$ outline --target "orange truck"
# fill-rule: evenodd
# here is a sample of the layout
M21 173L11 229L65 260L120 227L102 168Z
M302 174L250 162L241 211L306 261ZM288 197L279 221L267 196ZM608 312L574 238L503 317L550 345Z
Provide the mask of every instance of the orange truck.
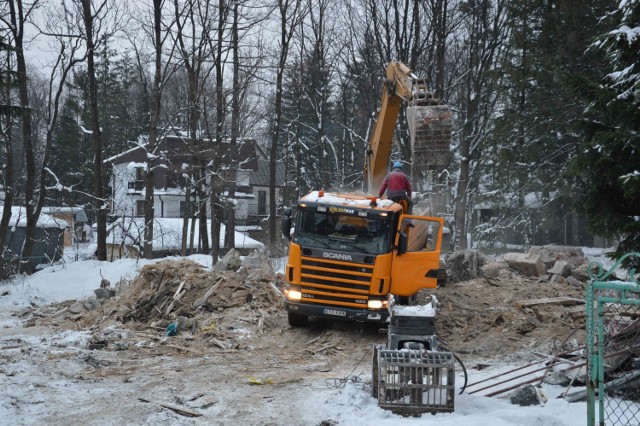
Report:
M291 210L286 210L281 229L290 240L288 261L286 267L285 306L291 326L303 326L310 316L373 322L385 322L388 318L389 295L393 295L398 303L406 303L422 288L437 288L439 263L443 226L443 218L403 214L402 206L389 200L359 195L313 191L298 201L293 231Z

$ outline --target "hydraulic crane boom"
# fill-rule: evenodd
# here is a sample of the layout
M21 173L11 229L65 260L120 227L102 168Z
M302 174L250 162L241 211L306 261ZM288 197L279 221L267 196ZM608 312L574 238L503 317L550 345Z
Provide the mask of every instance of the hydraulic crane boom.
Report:
M383 84L381 104L373 131L370 138L366 156L364 173L368 194L377 192L388 170L394 133L402 102L416 101L429 103L433 102L432 94L428 92L426 83L415 76L410 68L400 61L393 61L386 66L386 77Z

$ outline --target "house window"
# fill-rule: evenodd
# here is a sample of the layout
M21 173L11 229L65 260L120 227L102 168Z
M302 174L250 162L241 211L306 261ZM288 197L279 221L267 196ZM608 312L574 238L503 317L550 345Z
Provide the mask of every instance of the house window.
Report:
M145 214L145 200L137 200L136 203L136 215L140 217L143 217Z
M266 215L266 192L267 191L261 190L259 191L258 192L258 215L262 216Z
M180 201L180 208L179 217L185 217L186 209L186 202L184 201Z
M136 167L136 180L140 181L145 179L145 172L144 168L140 167Z

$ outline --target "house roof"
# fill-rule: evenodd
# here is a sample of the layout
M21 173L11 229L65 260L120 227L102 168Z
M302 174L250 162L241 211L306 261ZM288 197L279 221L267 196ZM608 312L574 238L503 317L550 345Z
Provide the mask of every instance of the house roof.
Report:
M223 139L221 144L215 144L209 140L204 140L202 144L202 149L208 151L215 150L215 157L221 159L222 164L229 163L234 159L239 169L250 170L255 170L259 166L257 164L260 153L257 143L254 139L242 139L232 148L229 139ZM169 135L161 140L159 149L165 152L168 160L176 165L183 163L188 161L191 155L192 147L189 139L183 136ZM141 139L136 145L130 149L104 160L104 163L116 165L133 162L139 163L147 161L146 140Z
M258 165L257 169L249 173L250 185L255 186L268 187L270 183L270 164L269 160L258 160ZM282 162L276 162L276 187L285 187L285 164Z
M85 222L88 220L84 208L79 206L71 207L73 206L46 206L42 208L42 212L50 215L61 214L73 214L76 222Z
M37 222L36 226L40 228L58 228L63 229L69 227L69 224L65 220L59 219L44 213L41 213ZM26 209L20 206L13 206L11 209L11 217L8 226L11 227L27 227ZM4 206L0 204L0 216L3 214Z

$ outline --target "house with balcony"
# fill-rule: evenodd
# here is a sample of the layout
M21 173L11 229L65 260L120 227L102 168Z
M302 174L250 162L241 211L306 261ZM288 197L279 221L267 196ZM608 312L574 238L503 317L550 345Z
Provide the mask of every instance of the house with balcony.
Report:
M141 138L132 148L105 160L105 164L111 173L109 184L112 196L111 215L115 217L143 217L145 204L145 176L148 157L162 153L154 174L154 205L156 218L175 218L184 217L186 210L186 195L188 168L194 155L194 148L187 137L177 133L163 137L155 154L148 152L145 138ZM235 226L238 231L259 230L263 220L267 217L269 210L269 162L266 155L254 139L242 139L232 148L228 140L218 144L204 140L198 149L203 158L216 158L219 162L218 173L214 175L214 179L218 179L219 195L228 196L230 182L234 182L234 193L231 198L235 200ZM285 164L280 162L277 164L276 201L281 202L285 185ZM206 185L210 187L212 174L208 164ZM211 217L207 201L207 216ZM224 164L236 164L233 168Z

